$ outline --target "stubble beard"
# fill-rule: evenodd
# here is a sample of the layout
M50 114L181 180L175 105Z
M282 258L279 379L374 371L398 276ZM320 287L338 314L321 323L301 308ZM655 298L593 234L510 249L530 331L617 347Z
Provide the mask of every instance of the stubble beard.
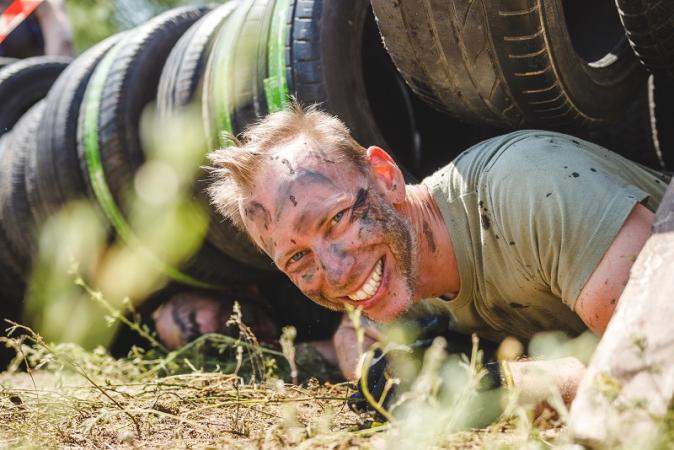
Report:
M395 318L390 318L393 320L403 314L411 307L414 296L416 281L416 261L414 257L417 247L416 235L413 231L413 227L408 220L401 215L393 206L388 203L382 194L376 193L371 193L372 197L366 215L382 230L384 237L383 242L390 250L395 262L396 269L403 278L406 292L398 294L407 297L403 299L404 308L397 312ZM311 294L305 293L309 298L318 304L334 311L345 312L345 306L341 303L331 301L320 294ZM392 299L384 299L384 301L392 301Z

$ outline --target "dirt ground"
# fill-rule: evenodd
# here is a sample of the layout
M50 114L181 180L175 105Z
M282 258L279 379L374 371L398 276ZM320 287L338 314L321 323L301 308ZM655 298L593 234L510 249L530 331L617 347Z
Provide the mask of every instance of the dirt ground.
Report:
M303 386L278 383L274 385L243 385L237 377L217 373L189 374L158 378L140 383L122 383L115 381L98 385L77 374L39 370L32 373L0 374L0 414L3 425L0 429L0 447L23 448L285 448L389 448L390 439L397 439L394 427L359 430L360 419L344 405L344 399L353 390L346 384L320 384L311 382ZM519 448L522 435L512 423L502 422L487 429L464 431L448 436L439 447L461 449L494 448ZM539 436L540 440L554 438L558 430L551 430Z
M289 448L318 448L335 449L358 448L409 448L417 443L426 448L476 449L481 448L515 449L524 447L547 448L560 433L561 428L534 427L526 420L509 418L482 429L462 429L438 435L433 426L416 425L411 429L405 421L376 427L364 427L364 420L346 407L345 399L355 391L349 383L322 383L312 378L302 384L285 383L273 375L252 371L245 382L237 375L203 370L203 361L190 362L183 354L153 359L151 355L139 353L135 358L114 359L101 349L91 352L69 344L48 345L38 340L33 346L24 344L20 347L23 369L0 372L0 448Z

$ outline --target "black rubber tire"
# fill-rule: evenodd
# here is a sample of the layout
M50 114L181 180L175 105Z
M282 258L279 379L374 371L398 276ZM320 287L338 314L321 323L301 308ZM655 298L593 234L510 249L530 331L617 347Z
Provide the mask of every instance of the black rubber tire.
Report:
M4 321L5 318L18 321L21 311L24 285L19 276L20 271L20 266L14 252L11 251L9 241L4 232L2 225L0 223L0 335L4 335L4 329L7 327ZM0 136L0 180L5 178L3 163L8 158L7 153L7 144L11 141L12 132ZM12 353L0 345L0 371L13 355Z
M196 102L200 103L203 80L207 59L212 47L213 40L224 21L240 3L235 0L231 0L211 11L193 25L189 29L177 42L166 61L160 78L157 96L157 109L161 117L171 114Z
M202 86L208 56L212 47L215 36L233 11L241 4L235 1L230 1L209 13L192 26L181 38L171 52L162 72L158 92L158 112L162 120L170 119L171 114L178 113L186 107L201 107ZM216 267L221 256L217 252L221 252L239 262L266 271L273 267L268 258L255 249L250 240L230 223L223 220L211 209L211 222L205 244L215 247L208 252L217 259L209 262L202 253L194 264ZM207 205L207 200L204 195L208 176L205 174L198 177L195 186L196 196ZM205 147L204 156L209 151Z
M366 33L368 20L373 16L367 0L324 1L320 0L270 0L244 3L221 29L210 57L205 78L204 120L207 124L209 144L212 148L229 144L221 139L223 130L236 134L268 112L280 109L283 101L292 95L303 105L319 103L322 109L335 115L345 122L356 139L365 146L378 145L390 151L404 165L418 160L422 145L415 123L409 92L405 84L396 82L398 75L393 66L379 66L363 60L372 53L368 45L380 41L376 33L371 41ZM386 78L386 83L378 83L392 88L377 99L370 98L366 81ZM373 114L373 104L379 106L379 114ZM381 54L388 58L381 45ZM410 133L399 133L402 128ZM278 89L279 94L269 93Z
M237 133L243 131L246 127L268 114L268 110L265 96L264 81L267 71L267 65L269 29L274 8L276 2L267 0L254 0L246 12L237 34L232 50L232 60L237 62L237 66L230 72L231 80L230 84L233 101L232 120L232 127Z
M31 261L35 248L35 233L33 216L28 201L25 183L25 170L26 154L35 151L36 143L36 133L46 106L44 101L40 101L28 110L17 123L12 132L11 141L6 145L2 166L0 180L0 225L8 242L8 248L15 254L19 267L19 275L25 280L30 270Z
M269 19L275 2L270 0L254 0L244 2L231 14L227 17L214 41L205 76L203 98L206 123L214 123L211 112L216 110L216 117L229 117L223 127L217 125L209 130L209 144L215 146L225 145L225 141L216 142L216 134L222 129L240 132L248 125L267 113L264 97L263 81L266 73L266 56ZM209 239L215 246L234 258L259 269L270 271L275 267L269 258L258 250L244 233L240 232L232 223L215 216L212 228L209 233ZM203 190L207 187L204 182L198 187Z
M576 133L577 136L598 144L615 152L633 161L657 170L663 170L662 163L657 153L652 131L647 82L645 82L634 101L626 109L618 121L614 124L607 125L591 131Z
M649 100L651 109L650 113L652 133L655 138L657 151L662 162L662 166L665 170L670 172L674 171L674 82L670 78L659 76L652 76L649 80Z
M29 200L36 221L42 224L50 215L55 213L69 202L87 196L87 185L81 170L77 146L77 132L79 112L87 84L95 68L102 58L122 35L115 35L90 48L69 65L56 81L45 99L46 105L42 121L37 131L35 151L26 156L26 187Z
M0 218L0 269L3 273L7 273L9 279L18 279L21 272L21 266L15 252L12 248L9 238L5 233L3 224ZM10 148L12 137L12 131L0 136L0 187L3 181L7 181L12 178L10 161L12 157L9 153L13 150Z
M644 74L626 41L613 0L605 0L587 3L558 0L439 0L432 2L417 0L371 0L386 47L400 72L415 92L431 105L456 117L474 122L509 128L528 126L563 129L596 127L614 121L633 98L644 78Z
M95 112L97 123L97 137L105 178L117 204L123 206L123 192L129 185L134 173L143 164L145 157L140 140L139 128L141 115L145 107L155 100L159 80L163 66L173 46L184 32L208 10L202 7L186 7L172 10L160 15L143 25L129 32L107 55L112 60L110 65L99 64L92 77L101 76L103 85L98 108ZM86 116L87 103L90 97L91 81L84 99L85 105L80 110L80 125L78 129L78 146L81 161L85 164L86 160L84 149L82 122ZM85 165L84 172L89 171Z
M322 108L340 118L347 126L356 140L364 146L379 145L390 151L404 164L414 159L413 142L388 142L375 118L367 90L364 69L364 45L363 38L368 17L371 12L370 3L366 0L346 0L338 1L316 0L291 0L286 48L287 80L289 92L303 104L320 103ZM401 113L400 120L404 127L410 128L410 138L416 132L410 105L400 104L400 108L408 111ZM401 85L396 90L395 95L406 96L405 88ZM379 75L383 78L386 69L383 65ZM395 111L387 111L392 116Z
M145 155L140 141L139 130L141 113L148 104L155 99L160 76L165 62L174 45L186 30L210 10L205 7L183 7L163 14L128 34L106 56L96 69L89 83L80 113L78 131L78 150L84 171L88 174L86 149L87 143L87 124L96 123L97 135L89 136L97 141L105 181L112 195L116 208L123 212L126 208L124 195L136 170L144 163ZM206 246L187 264L185 270L190 276L199 278L199 282L214 283L228 281L248 281L260 278L258 272L233 261L225 255L216 255L213 249ZM210 261L217 259L219 265L199 265L195 263L203 257ZM100 97L96 97L95 87L101 85Z
M0 70L0 121L0 135L10 130L23 114L40 99L44 98L54 82L70 61L68 58L39 56L18 61Z
M670 0L616 0L622 22L625 29L631 46L638 57L648 70L657 75L664 75L674 78L674 3Z

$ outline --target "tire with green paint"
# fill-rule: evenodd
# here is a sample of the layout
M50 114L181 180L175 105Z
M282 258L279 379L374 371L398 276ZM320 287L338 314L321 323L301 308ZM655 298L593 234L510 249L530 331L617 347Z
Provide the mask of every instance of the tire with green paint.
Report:
M178 42L172 51L163 69L158 92L158 107L160 118L165 121L173 114L179 113L189 107L192 111L201 109L202 87L207 59L218 31L240 3L232 0L212 11L192 26ZM201 256L195 263L211 267L211 271L216 270L222 253L246 265L267 271L272 267L268 259L253 247L248 238L231 224L224 221L211 210L212 216L204 247ZM208 175L202 174L195 183L196 196L207 204L204 194ZM207 251L215 260L209 261L203 253ZM208 148L204 147L204 155L208 152Z
M0 135L10 130L23 114L32 106L45 96L57 78L70 61L67 57L38 56L21 60L0 69Z
M418 158L423 146L419 134L419 126L409 92L386 55L376 31L370 2L366 0L329 1L325 0L289 0L285 41L285 71L288 93L296 98L303 104L320 103L321 108L339 117L347 126L356 140L364 146L378 145L391 152L404 167L413 167L419 163Z
M212 10L193 25L189 29L178 41L172 50L163 68L159 83L157 98L157 108L160 115L165 116L176 112L195 103L200 103L203 80L207 59L212 47L214 37L226 19L238 5L238 1L232 0Z
M173 10L156 17L145 24L127 33L124 38L113 47L97 67L88 85L83 107L80 111L80 119L84 120L87 114L95 122L97 133L96 139L105 179L117 205L123 206L123 191L128 186L135 172L145 160L139 132L141 113L155 99L162 68L173 46L183 33L207 11L204 7L187 7ZM78 133L80 160L86 164L83 130L80 125ZM94 81L100 88L100 94L93 105L90 93ZM87 173L89 168L85 165L84 169Z
M507 128L527 126L563 129L596 127L615 121L634 97L645 77L626 40L613 0L598 0L591 2L556 0L442 0L431 2L419 0L372 0L384 42L401 74L416 93L435 108L462 119Z
M138 243L134 232L126 221L125 212L129 205L125 204L125 191L130 187L135 173L145 161L146 155L141 144L139 130L141 114L146 106L155 99L161 71L170 52L175 44L188 28L209 11L207 7L183 7L164 13L129 33L100 62L88 84L78 126L78 150L94 196L118 235L127 242ZM168 276L180 282L199 287L213 287L224 280L231 281L251 280L259 277L256 272L236 263L225 255L220 256L217 266L209 266L209 274L197 273L199 268L193 265L201 258L197 253L183 271L167 265L155 256L150 257L154 264L158 264ZM216 280L203 279L210 275L217 276Z
M255 0L243 0L233 12L227 16L214 39L212 51L210 52L204 77L204 88L202 94L202 109L207 135L209 149L214 149L228 144L228 140L224 137L223 132L236 132L232 125L232 118L235 108L232 87L235 71L247 69L241 68L249 63L248 58L241 61L234 61L233 49L246 16ZM266 30L260 30L260 34L264 34Z
M232 128L238 132L242 131L246 126L258 120L268 114L269 110L266 102L264 82L267 72L269 32L276 2L268 0L256 0L251 3L242 22L232 50L233 61L237 61L237 65L230 73L231 97L233 101L231 114Z
M6 144L0 171L0 226L6 238L9 249L16 257L20 277L25 280L30 270L30 266L35 247L35 235L34 222L28 201L25 183L25 170L26 154L35 151L36 143L35 135L43 115L45 106L44 101L40 101L28 110L17 123L12 132L11 141Z
M657 75L669 77L674 80L674 3L670 0L616 0L622 22L632 47L635 53L648 70Z
M37 145L34 152L26 155L26 187L31 208L37 221L41 223L50 215L56 212L70 201L87 197L87 187L81 169L77 146L77 132L79 112L87 84L95 68L102 58L119 39L122 35L115 35L90 48L70 64L56 81L45 99L46 106L42 121L37 131Z
M266 107L264 103L263 82L266 67L265 60L266 56L267 32L265 17L271 15L274 2L270 0L244 0L224 22L213 44L213 48L206 69L202 102L204 120L207 125L209 147L213 148L227 145L227 141L222 139L222 131L239 133L245 126L266 113ZM217 216L208 235L214 246L236 259L266 271L273 270L274 266L268 258L257 250L245 235L229 222ZM247 114L248 121L242 117ZM206 187L204 182L202 190Z

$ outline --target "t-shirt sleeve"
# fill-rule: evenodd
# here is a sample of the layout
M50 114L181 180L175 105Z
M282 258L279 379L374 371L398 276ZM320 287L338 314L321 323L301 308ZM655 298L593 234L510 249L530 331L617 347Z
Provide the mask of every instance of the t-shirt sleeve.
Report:
M561 135L548 135L542 134L528 137L513 144L499 155L486 170L483 180L492 210L494 224L506 241L514 243L509 248L531 277L543 285L549 286L551 292L572 309L579 294L637 202L643 202L649 195L616 173L605 153L597 153L589 144Z

